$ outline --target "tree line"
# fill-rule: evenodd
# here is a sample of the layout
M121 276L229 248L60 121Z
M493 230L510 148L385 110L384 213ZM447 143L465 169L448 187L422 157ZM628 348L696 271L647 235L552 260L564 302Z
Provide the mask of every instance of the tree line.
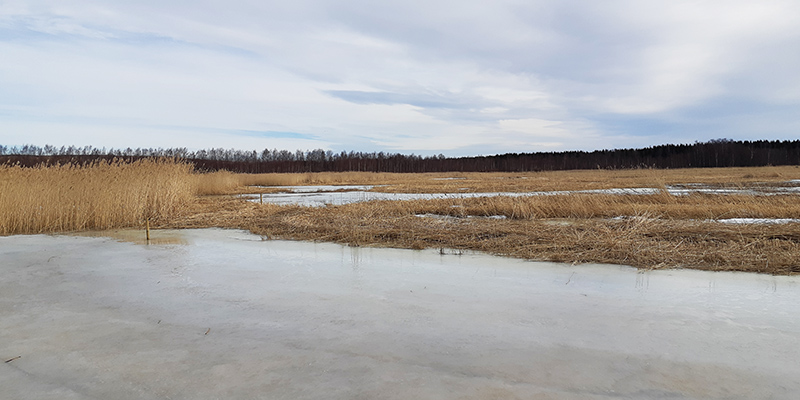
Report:
M670 144L634 149L521 153L510 153L487 156L458 157L407 155L396 153L372 152L336 152L320 149L301 151L266 149L260 152L218 148L190 151L186 148L147 148L125 149L46 145L0 146L0 162L31 166L42 164L76 163L81 164L102 160L123 159L130 160L148 157L168 157L181 159L193 163L197 169L206 171L225 170L248 173L349 171L390 172L511 172L586 169L679 168L706 167L739 167L777 165L800 165L800 140L788 141L735 141L728 138L690 144Z

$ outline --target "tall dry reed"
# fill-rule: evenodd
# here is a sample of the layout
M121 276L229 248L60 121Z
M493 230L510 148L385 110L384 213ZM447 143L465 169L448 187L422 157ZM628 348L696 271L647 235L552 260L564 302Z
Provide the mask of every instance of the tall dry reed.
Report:
M140 226L146 219L156 220L168 218L176 213L193 198L194 189L191 165L171 160L144 159L134 162L100 162L86 166L66 165L46 167L24 168L17 166L0 165L0 235L104 229L133 226Z
M244 174L237 174L227 171L215 171L217 172L194 174L195 193L199 195L218 195L234 193L241 187Z

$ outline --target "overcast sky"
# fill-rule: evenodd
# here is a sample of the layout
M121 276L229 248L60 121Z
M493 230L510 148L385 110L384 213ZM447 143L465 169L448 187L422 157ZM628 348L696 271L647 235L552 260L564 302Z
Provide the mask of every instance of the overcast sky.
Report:
M21 1L0 1L0 144L92 145L98 147L143 147L323 149L459 155L638 147L724 138L747 140L800 138L800 1L521 0L285 1L119 0Z

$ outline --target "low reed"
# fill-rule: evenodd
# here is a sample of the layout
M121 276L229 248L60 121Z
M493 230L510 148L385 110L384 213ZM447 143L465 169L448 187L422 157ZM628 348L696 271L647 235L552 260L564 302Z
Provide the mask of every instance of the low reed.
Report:
M416 201L378 201L316 208L293 206L262 205L224 197L201 198L185 216L164 226L176 228L220 227L246 229L267 238L312 240L336 242L356 246L384 246L417 249L427 248L473 250L534 260L580 263L615 263L650 269L661 268L690 268L712 270L730 270L780 274L800 273L800 223L765 225L734 225L715 222L715 218L750 216L773 218L797 218L800 214L792 196L715 196L709 195L675 196L664 194L645 196L626 196L587 194L520 198L422 200ZM506 219L480 218L493 215L506 215Z
M769 218L796 219L800 218L800 202L797 195L781 194L772 195L712 194L697 193L685 195L672 195L663 191L657 194L646 195L589 194L585 193L515 197L502 196L478 198L455 198L419 201L408 201L403 204L417 214L435 214L459 217L470 216L502 216L512 219L536 219L559 218L584 219L648 215L655 218L670 219L711 220L733 218Z
M191 165L167 159L145 159L133 162L100 162L84 166L68 165L28 168L6 165L0 166L0 235L72 231L140 226L147 220L159 221L173 216L193 199L194 190Z
M378 184L382 185L389 184L394 184L405 181L409 179L416 179L420 176L426 176L431 174L409 174L387 173L357 172L321 172L317 173L278 173L256 174L238 174L241 184L248 186L285 186L308 185L349 185L356 184L361 185Z
M779 185L791 180L800 179L800 169L796 165L775 167L680 169L674 170L655 170L649 169L627 170L580 170L568 171L473 173L456 172L436 173L389 173L355 172L285 173L257 174L234 174L241 186L344 185L379 185L373 191L407 193L515 192L595 190L614 188L658 188L668 185L694 183L725 187L757 187L761 185ZM271 192L269 188L251 189L250 192ZM243 191L231 189L231 193Z

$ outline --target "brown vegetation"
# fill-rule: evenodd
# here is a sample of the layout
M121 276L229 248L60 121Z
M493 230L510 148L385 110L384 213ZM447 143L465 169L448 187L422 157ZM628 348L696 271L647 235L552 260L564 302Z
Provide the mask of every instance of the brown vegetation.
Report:
M195 193L198 195L218 195L236 193L243 185L242 181L246 178L246 174L236 174L226 171L216 171L216 172L197 174L193 174Z
M139 226L149 219L156 221L169 218L193 200L194 190L190 165L169 160L144 159L136 162L103 161L83 166L70 164L58 166L27 168L4 165L0 166L0 235L69 231Z
M697 183L728 187L756 186L763 185L772 186L794 179L800 179L800 167L793 166L775 167L679 169L671 170L640 169L630 170L587 170L508 173L464 173L460 172L407 174L401 173L342 172L263 174L236 174L241 185L281 186L286 185L385 185L373 189L374 191L408 193L508 192L595 190L599 189L620 188L662 187L666 185ZM275 191L268 188L261 191ZM250 188L251 192L260 190Z
M585 206L570 195L552 197L406 201L381 201L315 208L292 206L261 205L228 198L203 198L184 217L164 227L195 228L211 226L247 229L266 238L298 239L336 242L356 246L385 246L418 249L429 248L473 250L534 260L586 263L590 262L623 264L643 268L686 268L747 271L778 274L800 273L800 224L752 225L729 225L707 220L676 219L670 215L686 215L686 209L706 209L704 202L713 196L688 196L680 203L687 208L673 209L670 202L660 205L662 195L640 196L585 195L582 200L591 200L591 206ZM745 215L754 207L765 206L759 217L798 217L797 206L787 213L781 209L782 201L791 201L791 196L742 196L709 208L708 216ZM532 210L538 200L553 205L564 202L566 209L540 207L541 214L525 216L518 214L506 219L482 218L478 215L493 215L508 204L529 202ZM637 210L638 204L649 203L649 211L623 218L611 219L602 215L613 215L606 208ZM483 203L492 199L500 206L489 212ZM571 206L579 206L578 210L569 211Z
M702 183L726 187L774 186L800 177L800 169L793 167L693 170L574 171L518 174L430 174L344 173L249 175L227 173L197 174L188 165L173 161L144 160L131 163L102 163L81 167L71 165L44 168L0 167L0 234L52 232L139 226L150 217L153 227L186 228L220 227L246 229L267 238L331 241L356 246L388 246L418 249L427 248L473 250L528 259L578 263L595 262L624 264L644 268L691 268L788 274L800 272L800 223L764 225L728 225L713 221L724 217L800 218L798 195L780 194L766 196L697 194L676 197L664 191L653 195L567 194L520 197L462 198L409 201L381 201L314 208L253 203L227 196L194 196L198 194L219 194L245 191L242 184L360 184L391 185L379 189L390 191L479 191L532 191L599 189L613 187L653 187L683 183Z
M467 216L502 216L513 219L548 219L557 218L580 219L613 218L623 216L644 216L651 218L674 220L711 220L727 218L800 218L800 204L796 195L775 195L763 196L732 194L726 195L706 194L672 195L665 191L656 194L644 195L590 194L583 193L521 197L500 197L442 199L413 202L404 202L416 212L460 217Z

